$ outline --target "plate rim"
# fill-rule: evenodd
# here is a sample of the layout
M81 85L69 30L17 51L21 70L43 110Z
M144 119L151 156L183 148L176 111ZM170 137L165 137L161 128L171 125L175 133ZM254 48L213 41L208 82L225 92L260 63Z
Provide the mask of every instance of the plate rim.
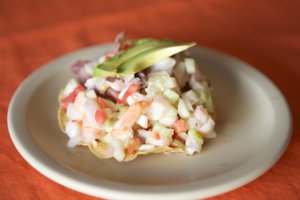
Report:
M95 45L77 50L61 56L41 66L27 77L19 86L13 95L9 104L7 115L7 123L10 136L14 145L23 158L35 169L48 178L68 188L87 194L98 197L115 198L131 198L135 199L146 198L154 198L171 197L175 199L180 199L184 197L205 198L228 192L244 185L252 181L263 174L268 170L281 158L287 147L291 138L292 132L292 117L290 109L285 97L277 86L265 75L256 68L237 58L222 52L199 46L193 49L200 50L221 58L230 60L237 63L247 70L254 74L261 79L273 89L277 94L278 98L280 98L283 109L287 113L286 119L287 127L285 141L281 145L281 149L277 149L277 153L269 161L260 166L257 170L235 179L224 184L218 184L213 187L207 188L205 192L194 187L197 181L191 183L179 184L182 188L172 193L171 190L177 187L172 186L158 186L165 189L169 187L169 190L163 190L153 186L139 186L140 191L132 190L132 185L101 180L106 186L97 184L98 179L88 176L72 177L73 173L67 170L44 152L39 152L39 154L32 154L22 143L22 139L16 131L14 126L17 122L13 120L16 116L15 107L19 106L26 111L26 101L18 105L18 98L32 82L40 77L50 68L51 64L58 62L71 56L86 51L95 51L102 48L103 49L107 48L112 44L108 43L107 44ZM42 159L35 156L43 156L47 161L46 163L39 160ZM37 146L32 148L40 149L31 137L33 143ZM52 67L53 72L58 69ZM244 164L238 167L243 167Z

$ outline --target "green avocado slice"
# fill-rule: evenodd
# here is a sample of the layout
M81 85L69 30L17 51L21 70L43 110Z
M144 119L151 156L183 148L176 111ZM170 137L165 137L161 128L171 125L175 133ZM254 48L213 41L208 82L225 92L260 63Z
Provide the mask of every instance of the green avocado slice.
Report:
M150 66L154 64L160 60L164 58L166 58L186 50L191 47L196 45L196 43L192 42L194 43L179 44L157 47L149 49L133 57L129 60L121 65L121 66L117 68L117 73L122 74L132 74L141 71Z
M157 47L167 46L168 45L175 44L175 42L170 40L158 40L152 39L148 38L150 39L142 39L135 42L133 47L130 48L122 53L115 56L102 64L99 65L94 68L94 72L93 76L96 77L104 77L113 75L117 72L117 68L125 62L126 62L135 56L149 49L151 49Z
M117 70L109 71L95 68L93 72L93 77L100 77L102 78L116 75L117 72L115 71Z

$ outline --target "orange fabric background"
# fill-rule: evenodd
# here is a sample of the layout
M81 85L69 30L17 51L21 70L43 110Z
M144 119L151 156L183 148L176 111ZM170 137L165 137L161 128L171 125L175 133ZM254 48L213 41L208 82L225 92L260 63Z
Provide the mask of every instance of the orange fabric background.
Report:
M111 41L120 30L127 30L132 38L147 36L160 37L166 37L184 41L196 41L201 45L229 53L253 65L274 81L286 97L291 109L294 122L293 135L287 150L277 164L261 177L243 187L211 199L300 199L300 132L299 128L300 114L300 55L300 0L288 0L242 1L228 0L224 1L214 0L199 1L193 0L182 1L178 0L150 1L127 0L122 1L90 0L83 1L79 0L66 1L56 0L49 1L27 0L22 1L14 0L0 0L0 62L1 76L0 83L1 87L0 96L0 129L1 133L0 146L0 199L70 199L90 200L95 198L68 189L48 179L32 168L26 163L13 146L7 130L6 114L10 99L19 84L31 73L43 64L61 55L80 48L99 43Z

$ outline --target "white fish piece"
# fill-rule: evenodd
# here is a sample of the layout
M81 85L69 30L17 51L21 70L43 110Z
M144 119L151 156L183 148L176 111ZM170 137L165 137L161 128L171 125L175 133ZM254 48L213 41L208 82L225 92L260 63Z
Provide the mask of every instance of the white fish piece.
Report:
M97 97L97 95L93 89L90 89L86 91L86 95L88 99L89 98L96 99Z
M197 130L200 126L201 125L199 121L194 117L190 117L189 119L188 117L188 129L196 129Z
M74 79L70 79L64 89L63 95L65 96L63 97L68 97L75 89L78 85L79 87L79 83Z
M82 120L84 116L76 109L73 103L69 103L67 109L66 116L67 114L67 119L71 121L80 121Z
M184 104L185 104L187 109L192 112L194 110L190 101L186 96L182 96L184 97L182 98L184 102Z
M126 100L129 105L131 105L135 103L140 101L144 101L146 100L146 96L141 94L137 92L134 92L133 94L129 96Z
M158 120L162 118L166 110L171 107L170 103L168 101L165 97L161 95L156 95L158 96L155 96L153 101L150 106L147 112L147 114L150 120Z
M94 128L90 127L83 127L82 130L83 141L87 143L93 143L91 142L95 141L97 133L98 133L98 130Z
M148 137L146 140L146 143L151 145L158 146L167 146L169 145L171 141L163 137L159 138L161 139L156 139L152 137Z
M97 104L95 100L91 99L86 99L86 100L83 105L83 109L86 114L87 119L96 127L98 127L98 124L95 119L95 114L97 110L98 108L99 110L99 105Z
M144 144L140 146L139 149L141 151L148 151L153 149L156 147L153 145L148 144Z
M114 139L118 140L127 141L131 138L133 138L133 130L130 128L122 130L114 129L112 131L112 135Z
M210 117L209 118L205 124L203 125L198 129L204 136L208 134L212 131L213 131L214 127L215 127L215 123L213 119Z
M117 91L121 91L124 86L124 82L121 80L116 80L113 82L107 81L106 80L105 85L111 87L113 90Z
M151 132L152 131L148 131L143 129L138 129L137 132L138 132L138 136L144 139L148 138L149 136L150 138Z
M122 76L123 80L124 80L124 84L126 84L131 81L134 77L134 74L129 74L131 75L126 75Z
M205 124L209 119L209 115L206 110L202 105L198 105L200 106L197 106L194 112L194 117L198 120L201 125Z
M148 117L144 115L141 115L137 121L137 124L144 128L148 128Z
M217 136L216 132L214 130L212 131L211 131L207 134L203 135L203 137L209 139L216 138Z
M185 151L190 155L194 154L196 152L200 152L202 147L202 145L199 145L197 141L190 137L188 137L185 144Z
M165 58L159 61L151 66L151 72L160 71L167 71L170 75L172 71L172 69L175 65L176 64L176 60L172 58L168 57L169 58Z
M68 144L67 142L67 146L70 148L73 148L82 141L82 136L81 135L77 135L69 139Z
M96 78L89 78L84 84L85 87L89 89L94 89L95 87Z
M200 152L203 144L203 140L201 136L199 135L200 133L194 130L189 130L187 138L185 144L185 151L190 155L191 155L196 152Z
M78 93L74 101L74 106L78 112L79 111L82 115L85 115L85 110L84 112L83 106L85 102L87 99L84 91L82 91Z
M165 111L163 115L160 119L159 122L164 125L168 127L172 127L177 119L178 119L177 115L177 111L173 106L169 105L167 110Z
M90 78L85 82L84 86L89 89L96 89L100 91L101 92L105 91L107 87L106 85L105 87L106 81L104 78L100 78L92 77L94 78Z
M117 161L121 161L125 158L125 154L122 143L118 141L114 140L112 143L113 148L114 148L113 152L113 156Z
M74 137L74 136L82 134L81 133L81 127L79 123L77 122L68 121L66 125L65 131L66 133L69 137L70 138Z
M180 97L178 104L178 113L181 118L188 118L192 115L191 114L188 109L186 105L185 104L184 100L181 98Z

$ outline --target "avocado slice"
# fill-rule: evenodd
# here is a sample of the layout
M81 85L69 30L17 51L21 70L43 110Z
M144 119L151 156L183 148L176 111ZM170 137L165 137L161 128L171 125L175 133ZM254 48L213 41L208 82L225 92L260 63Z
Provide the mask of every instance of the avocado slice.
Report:
M107 77L116 75L117 71L116 73L116 70L110 71L100 69L94 68L93 75L93 77L100 77L104 78L102 77Z
M117 68L117 73L122 74L130 74L138 72L154 64L160 60L164 58L169 57L180 52L184 51L189 48L196 45L197 44L193 42L193 43L180 44L176 44L164 46L157 47L146 50L141 53L136 55L126 62L121 65L121 66Z
M167 46L168 45L175 44L175 42L170 40L158 40L152 39L148 38L150 39L141 39L135 42L133 47L129 48L129 49L117 55L105 62L95 67L93 76L96 77L103 77L110 76L116 74L117 70L117 68L125 62L129 60L133 57L149 49L151 49L157 47Z

